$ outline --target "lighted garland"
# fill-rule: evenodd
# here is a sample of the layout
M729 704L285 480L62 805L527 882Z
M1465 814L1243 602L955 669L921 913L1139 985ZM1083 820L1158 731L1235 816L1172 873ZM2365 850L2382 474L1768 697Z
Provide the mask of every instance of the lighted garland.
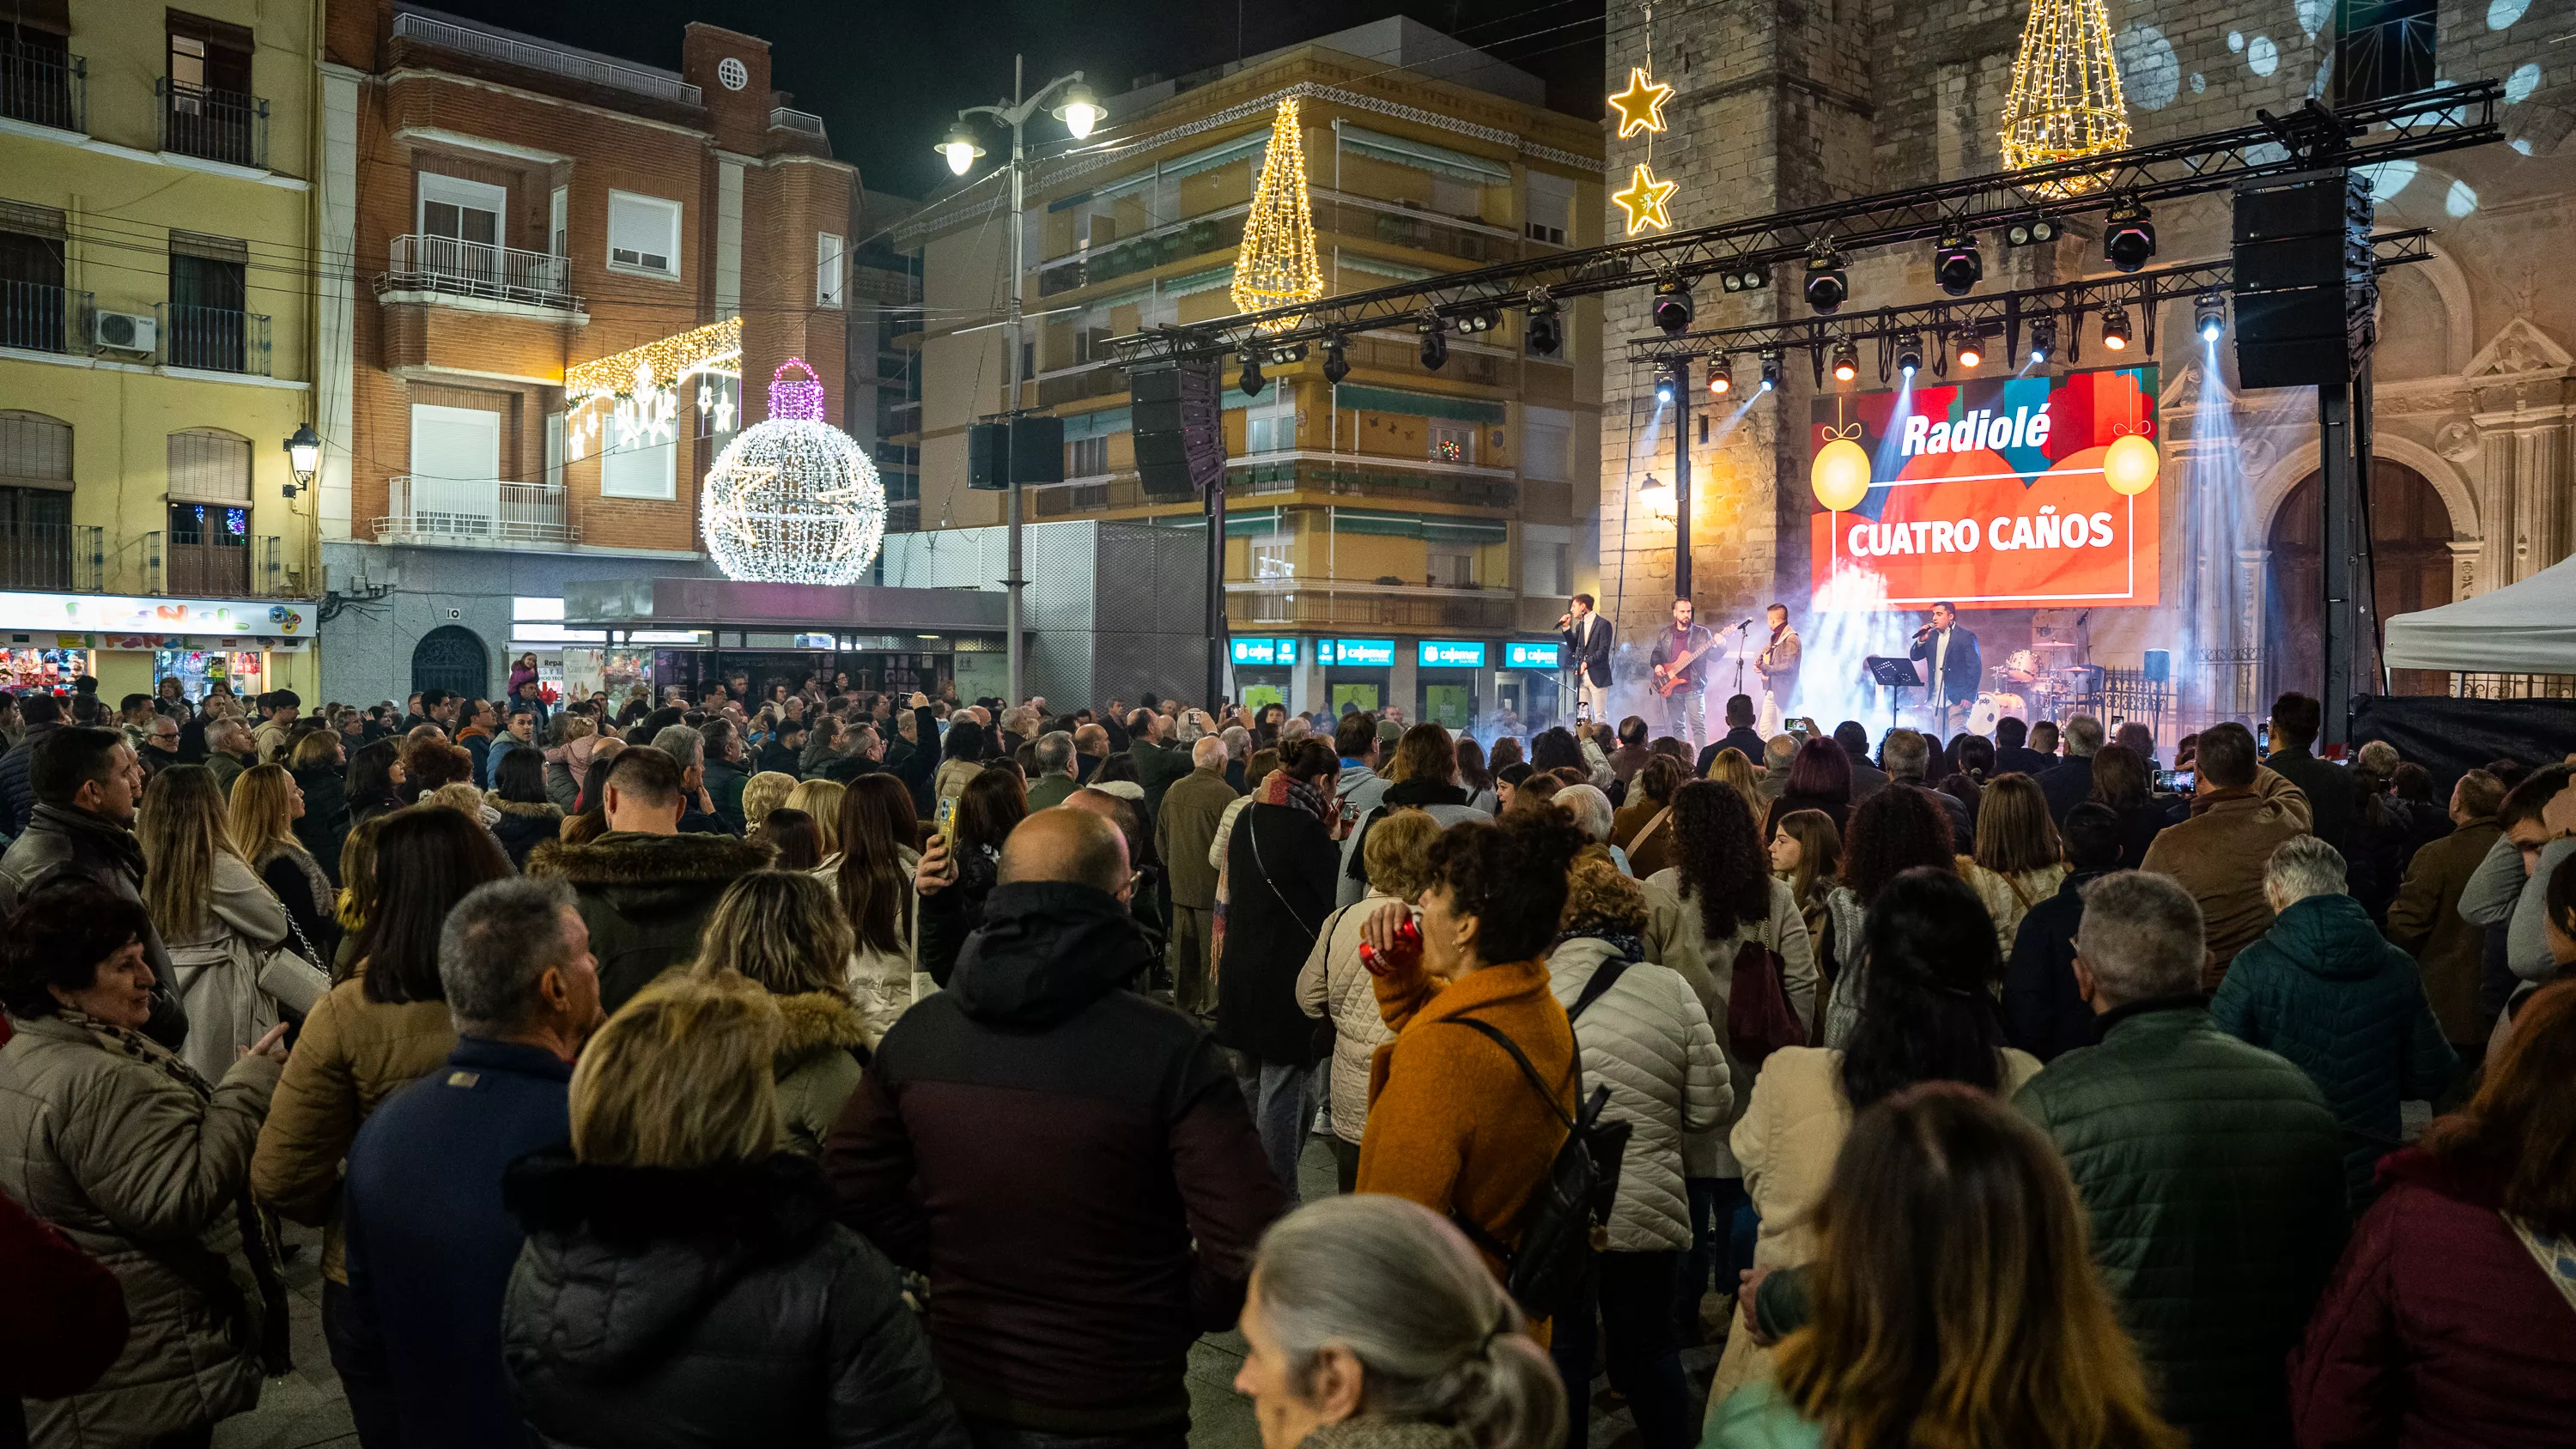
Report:
M1255 313L1286 305L1313 301L1324 295L1325 283L1318 264L1297 99L1290 96L1279 103L1264 163L1239 246L1230 294L1238 313ZM1277 327L1293 326L1293 317L1276 322Z
M854 439L824 421L824 392L810 367L793 357L778 369L769 390L769 418L743 431L717 457L703 488L701 525L710 556L733 579L838 585L862 580L879 552L885 527L886 498L874 466ZM790 368L803 372L803 378L789 378Z
M2012 74L2001 139L2004 163L2014 169L2044 166L2127 148L2131 137L2104 0L2033 0ZM2102 185L2100 177L2078 177L2034 189L2052 197L2079 194Z

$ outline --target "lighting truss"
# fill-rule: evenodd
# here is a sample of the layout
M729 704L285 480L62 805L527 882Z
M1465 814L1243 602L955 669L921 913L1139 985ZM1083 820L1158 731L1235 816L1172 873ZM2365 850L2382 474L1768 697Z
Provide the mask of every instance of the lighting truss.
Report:
M2333 165L2365 166L2479 145L2500 138L2501 83L2486 78L2331 112L2315 102L2282 118L2260 112L2252 125L2017 171L1967 178L1598 247L1568 251L1191 325L1168 325L1110 340L1121 361L1229 355L1256 333L1277 340L1322 338L1494 307L1523 306L1534 287L1558 299L1617 291L1671 276L1687 279L1802 262L1818 242L1851 251L1935 240L1953 227L1995 232L2044 208L2053 219L2106 212L2117 202L2145 204L2228 190L2241 182ZM2054 199L2054 189L2080 179L2095 189L2070 199Z
M2087 318L2113 305L2129 308L2136 317L2138 346L2122 358L2147 359L2155 355L2158 308L2163 302L2229 290L2233 262L2218 259L2010 292L1855 313L1701 330L1674 337L1642 337L1629 341L1629 362L1658 370L1731 354L1807 351L1821 388L1826 359L1838 342L1876 342L1882 379L1888 374L1901 341L1916 332L1937 344L1925 350L1937 374L1945 370L1951 343L1964 338L2001 339L2001 347L1984 346L1989 358L2021 359L2023 328L2045 317L2057 324L2059 353L2070 363L2078 362ZM2430 228L2381 233L2373 239L2377 270L2430 259Z

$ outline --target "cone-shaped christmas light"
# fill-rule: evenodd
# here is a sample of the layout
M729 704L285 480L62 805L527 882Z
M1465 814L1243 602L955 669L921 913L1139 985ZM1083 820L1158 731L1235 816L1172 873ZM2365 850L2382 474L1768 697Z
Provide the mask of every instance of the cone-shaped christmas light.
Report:
M2130 144L2130 132L2104 0L2033 0L2013 70L2000 139L2007 167L2033 167L2123 149ZM2094 189L2099 179L2079 177L2034 189L2048 195L2071 195Z
M1239 312L1250 313L1320 298L1326 287L1319 269L1296 97L1280 101L1263 166L1239 247L1230 295Z

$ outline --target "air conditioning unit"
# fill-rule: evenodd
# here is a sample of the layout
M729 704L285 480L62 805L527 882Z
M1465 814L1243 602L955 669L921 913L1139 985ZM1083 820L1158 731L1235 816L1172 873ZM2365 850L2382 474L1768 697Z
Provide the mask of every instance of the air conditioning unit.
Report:
M157 322L152 315L100 311L93 315L93 337L98 346L122 351L151 352L157 350Z

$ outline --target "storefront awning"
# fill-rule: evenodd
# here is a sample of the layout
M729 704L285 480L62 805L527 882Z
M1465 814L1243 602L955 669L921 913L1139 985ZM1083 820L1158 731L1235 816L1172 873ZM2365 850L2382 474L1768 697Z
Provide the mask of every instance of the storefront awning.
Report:
M1006 595L974 589L893 588L859 584L841 586L754 582L715 578L665 578L577 581L564 586L565 623L570 626L667 630L730 627L802 632L850 628L891 632L1000 630L1006 626Z
M1342 385L1334 390L1333 401L1337 408L1499 425L1506 421L1505 405L1500 401L1364 386Z

